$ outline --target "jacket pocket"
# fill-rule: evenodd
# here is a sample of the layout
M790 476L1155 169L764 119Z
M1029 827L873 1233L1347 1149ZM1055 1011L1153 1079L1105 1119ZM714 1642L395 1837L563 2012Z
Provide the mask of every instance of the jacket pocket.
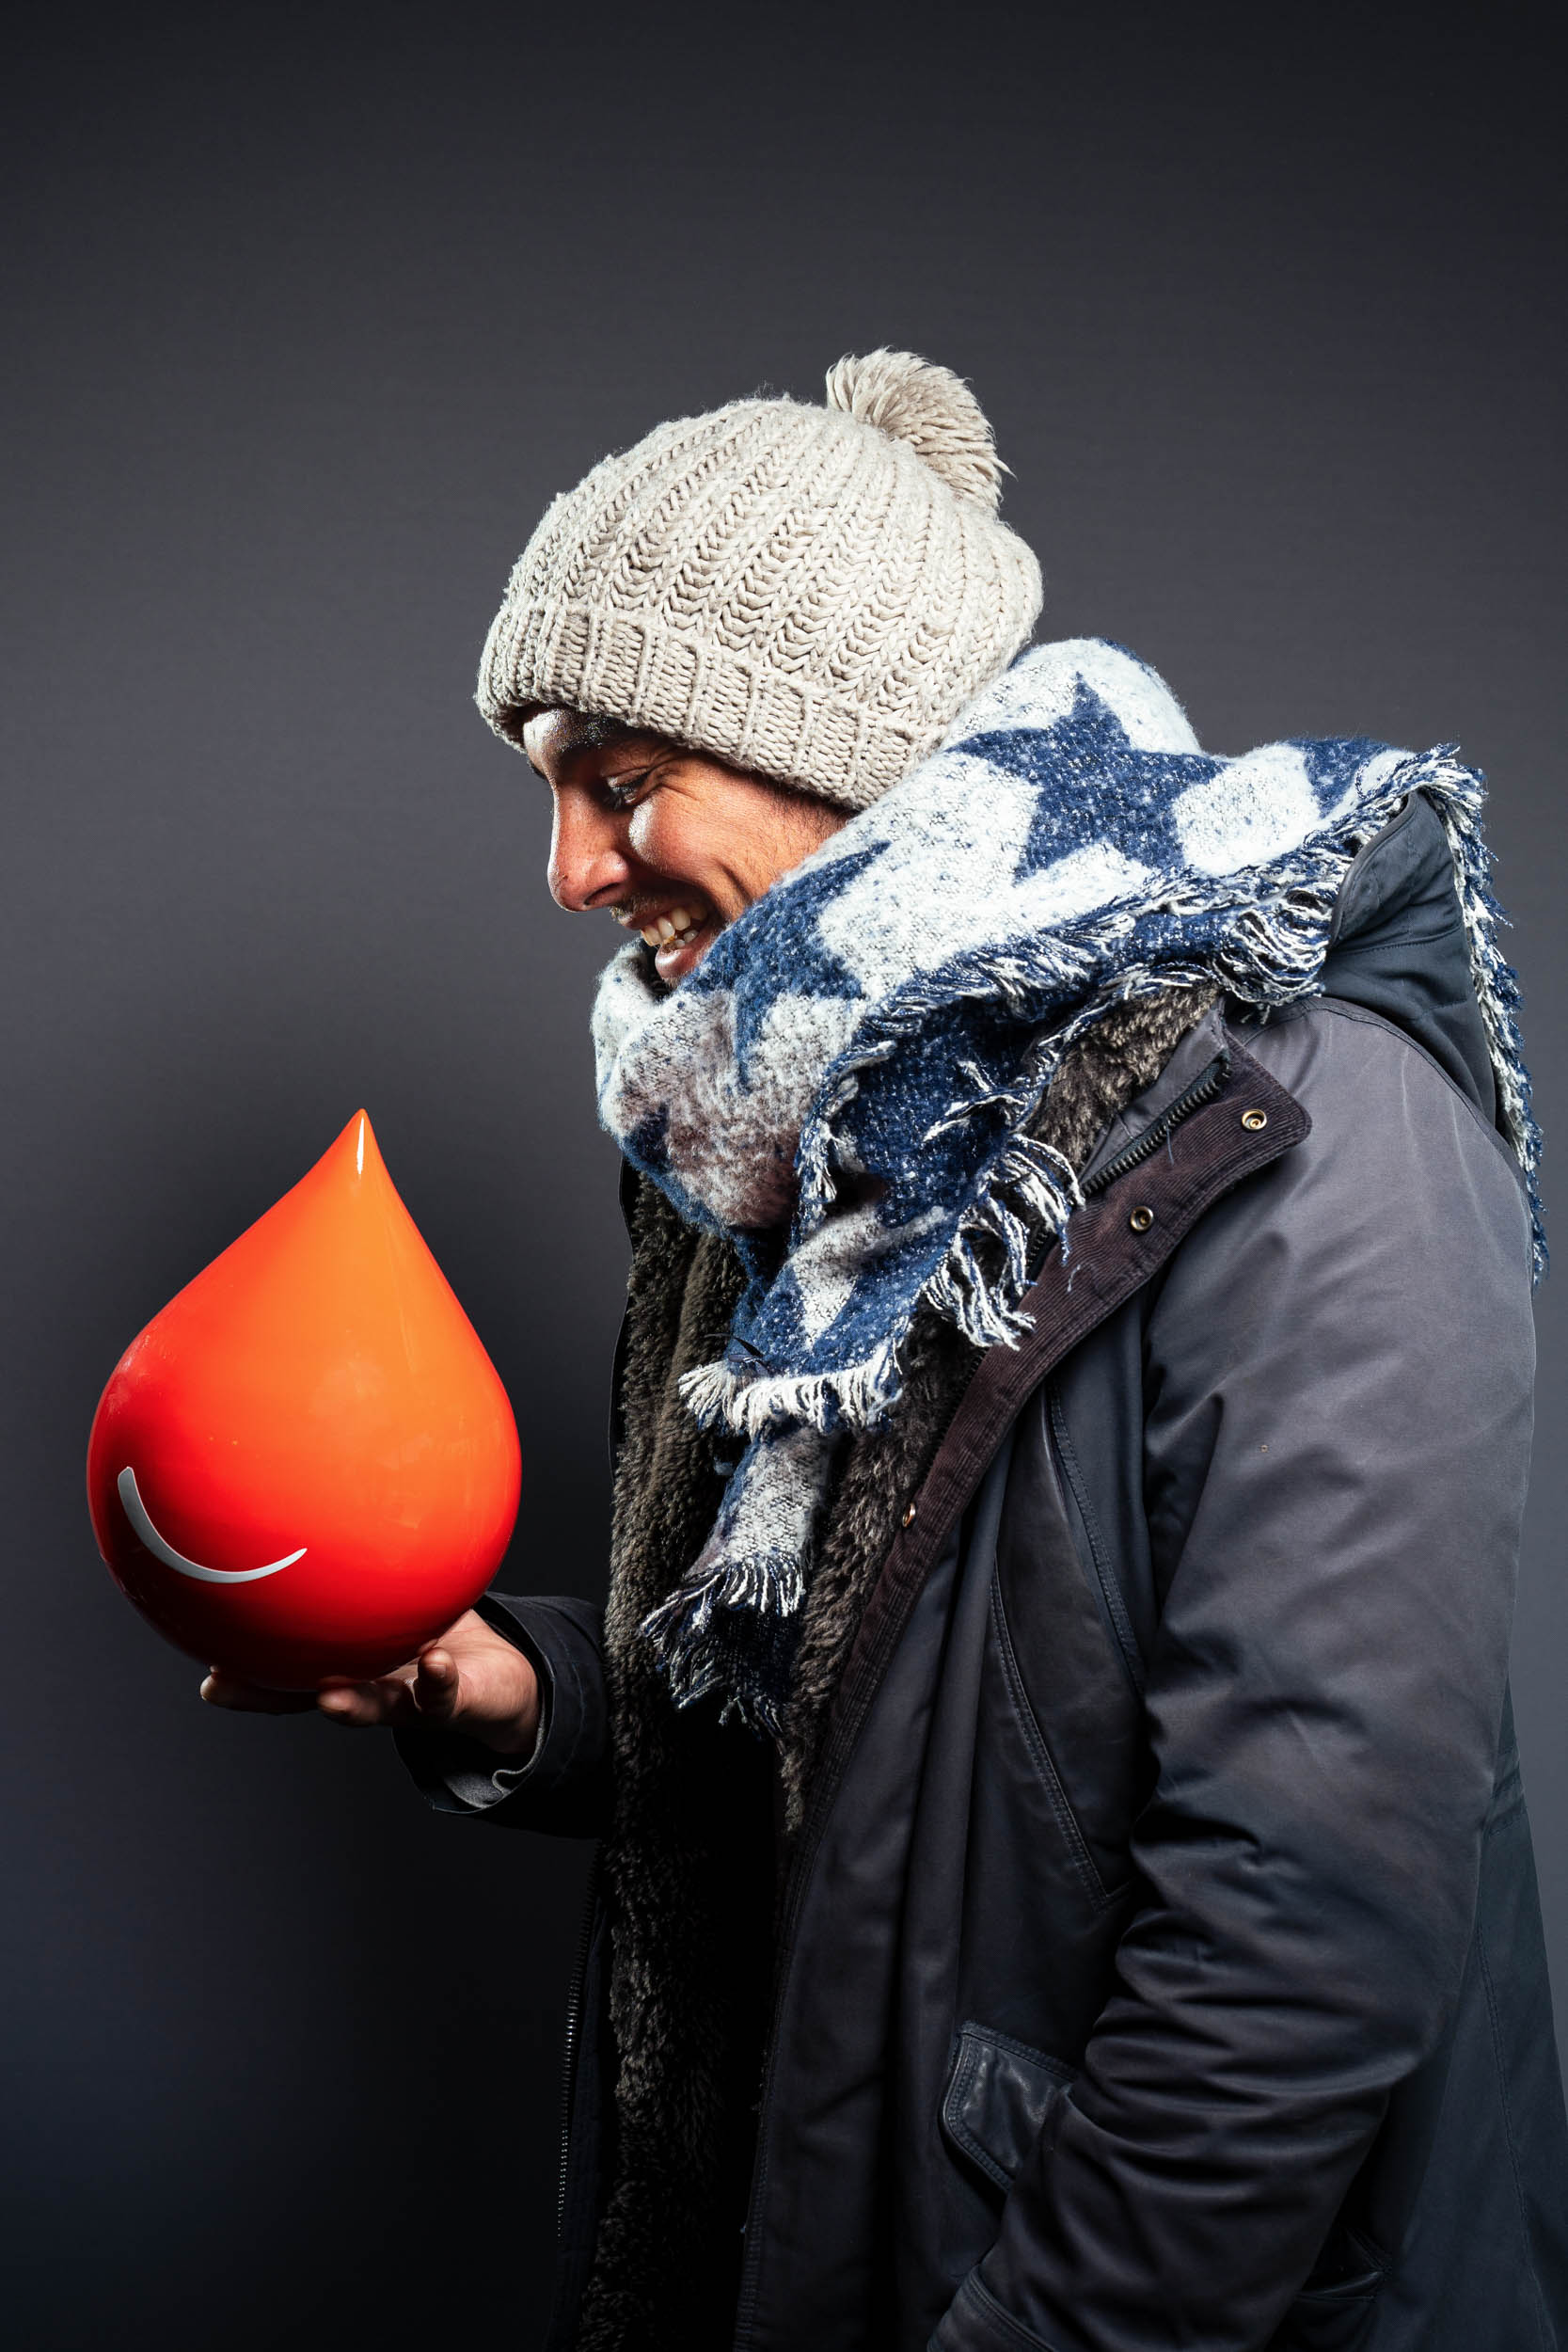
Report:
M942 2124L951 2143L1004 2192L1042 2137L1053 2126L1057 2111L1075 2076L1075 2071L1043 2052L969 2022L960 2031L942 2107Z
M1095 1909L1103 1912L1112 1904L1115 1890L1108 1886L1090 1850L1060 1776L1022 1677L998 1579L992 1579L992 1622L994 1641L1011 1709L1038 1786L1043 1789L1067 1854Z
M1103 1915L1117 1904L1132 1882L1129 1831L1152 1776L1144 1711L1072 1534L1050 1440L1043 1391L1020 1418L997 1543L991 1649L1006 1708L1054 1820L1063 1857L1094 1910Z
M1370 2325L1374 2302L1385 2277L1385 2267L1359 2233L1341 2224L1332 2233L1304 2287L1273 2339L1268 2352L1357 2352Z

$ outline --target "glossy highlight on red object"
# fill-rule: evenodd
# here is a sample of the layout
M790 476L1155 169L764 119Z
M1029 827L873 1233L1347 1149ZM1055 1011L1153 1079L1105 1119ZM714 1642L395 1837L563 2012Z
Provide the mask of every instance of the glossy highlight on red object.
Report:
M404 1661L469 1606L489 1581L509 1543L519 1499L520 1451L510 1402L486 1353L394 1187L362 1110L304 1179L175 1296L126 1349L99 1403L88 1447L87 1494L98 1547L120 1588L162 1634L196 1659L269 1687L309 1690L336 1676L369 1677Z

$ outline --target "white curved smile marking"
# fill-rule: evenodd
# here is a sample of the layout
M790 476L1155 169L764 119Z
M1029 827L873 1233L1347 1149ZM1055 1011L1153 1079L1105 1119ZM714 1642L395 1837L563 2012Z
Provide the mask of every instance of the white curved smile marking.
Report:
M166 1565L193 1579L221 1584L238 1584L272 1576L305 1555L304 1546L274 1563L245 1571L223 1571L198 1564L176 1551L158 1532L140 1495L133 1468L126 1466L119 1473L116 1485L128 1519L146 1548Z

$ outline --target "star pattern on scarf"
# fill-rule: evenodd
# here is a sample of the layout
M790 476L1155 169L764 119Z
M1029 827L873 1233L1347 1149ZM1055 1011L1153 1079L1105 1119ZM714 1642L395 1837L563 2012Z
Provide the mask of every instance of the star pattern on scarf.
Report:
M1116 797L1119 850L1158 873L1180 864L1180 849L1171 812L1174 800L1185 787L1210 780L1220 763L1203 755L1148 750L1135 746L1121 720L1090 687L1080 683L1071 707L1047 735L1036 728L1022 727L966 739L958 748L1042 787L1034 821L1014 872L1018 882L1104 837L1107 787Z
M786 975L771 970L768 959L752 956L744 916L721 938L687 986L697 993L731 992L735 1009L735 1048L739 1082L743 1088L751 1083L752 1058L765 1023L776 1011L781 997L858 999L864 993L861 982L841 957L823 940L816 918L820 907L832 901L883 854L880 845L873 845L816 872L808 870L791 877L791 895L799 924Z

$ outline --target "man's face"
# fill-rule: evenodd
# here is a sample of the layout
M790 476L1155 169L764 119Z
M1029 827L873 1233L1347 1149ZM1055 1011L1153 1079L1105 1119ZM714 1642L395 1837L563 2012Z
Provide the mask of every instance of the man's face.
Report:
M718 933L846 821L844 812L649 734L637 733L562 708L531 715L522 733L530 763L552 789L554 819L547 882L557 903L572 911L604 910L655 948L656 970L671 985L693 970Z

